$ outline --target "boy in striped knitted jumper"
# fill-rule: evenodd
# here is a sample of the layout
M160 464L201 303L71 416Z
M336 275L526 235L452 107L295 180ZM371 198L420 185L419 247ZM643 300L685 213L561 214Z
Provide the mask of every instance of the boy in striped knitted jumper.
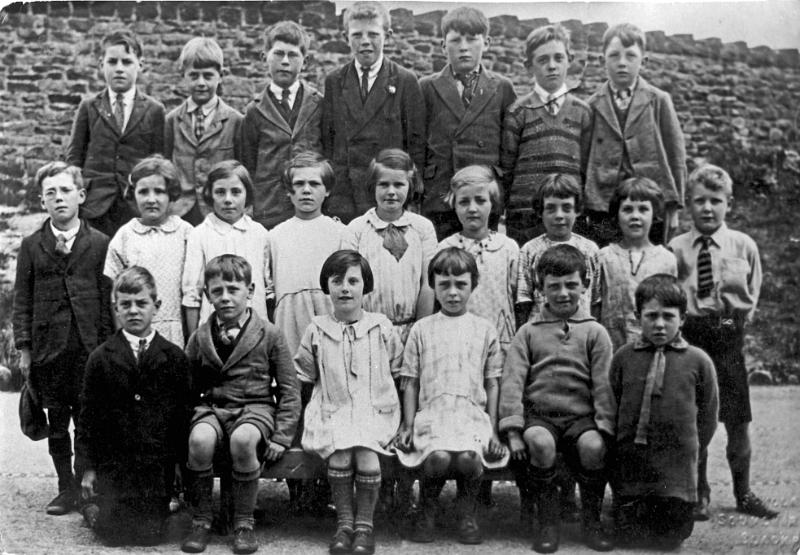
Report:
M588 105L568 92L565 82L567 69L572 58L568 31L558 24L537 28L526 39L526 66L531 70L535 80L533 91L512 104L505 118L502 141L501 164L505 177L506 233L521 245L542 232L541 223L533 212L530 202L548 175L556 173L576 175L583 184L591 137L591 110Z

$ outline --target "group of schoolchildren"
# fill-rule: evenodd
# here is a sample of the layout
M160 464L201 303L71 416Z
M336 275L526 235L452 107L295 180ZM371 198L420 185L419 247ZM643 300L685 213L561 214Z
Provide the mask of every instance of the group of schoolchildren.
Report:
M300 78L309 43L304 30L294 22L278 22L265 33L269 85L243 116L216 96L223 69L222 49L210 38L189 40L179 60L190 97L165 117L162 104L136 90L142 47L126 30L105 37L102 67L108 89L80 104L65 162L52 162L39 169L35 181L49 219L22 243L18 260L13 323L21 371L48 411L49 448L58 476L58 496L46 507L49 514L66 514L80 504L87 522L109 543L158 543L179 467L193 518L183 551L202 552L212 532L215 461L228 457L234 553L256 552L253 516L262 466L278 460L293 443L324 459L337 522L330 553L374 553L373 514L383 492L380 456L394 456L415 473L397 479L396 490L408 499L414 477L419 477L419 505L409 536L415 542L435 540L439 497L447 478L457 478L458 541L481 543L475 504L492 499L481 479L485 468L512 467L536 552L556 552L563 509L580 485L582 535L589 548L605 552L614 546L599 520L607 482L612 485L616 545L676 548L691 533L694 520L708 519L707 449L719 416L728 434L727 453L738 511L770 519L777 515L749 490L749 394L742 352L744 327L756 308L762 274L756 244L724 224L732 203L732 181L723 169L706 164L687 177L682 133L669 96L638 76L646 52L643 32L627 23L610 28L602 39L609 79L587 103L570 94L564 79L571 60L568 33L558 24L535 29L526 40L525 63L534 78L533 92L518 99L509 80L484 68L480 59L489 42L487 17L472 7L453 8L442 20L442 45L449 64L440 72L422 79L382 55L391 22L384 5L358 1L344 14L344 29L354 60L326 76L324 96ZM666 243L674 231L685 193L694 228ZM507 234L496 231L503 210ZM75 422L74 464L69 422Z

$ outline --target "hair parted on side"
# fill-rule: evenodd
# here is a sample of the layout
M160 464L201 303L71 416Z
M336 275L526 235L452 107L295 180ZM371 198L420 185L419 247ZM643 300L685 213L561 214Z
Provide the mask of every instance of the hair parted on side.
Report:
M131 193L135 195L135 191L137 184L141 179L155 175L161 176L164 179L165 185L170 201L174 201L181 196L181 186L176 167L172 162L159 154L155 154L144 159L135 165L130 174L129 181Z
M377 184L380 179L382 169L396 170L408 172L409 176L408 180L409 190L404 207L404 209L413 198L420 198L424 192L424 185L420 173L409 155L401 149L392 148L381 150L378 154L370 163L368 168L366 185L370 194L370 197L374 197Z
M560 24L556 23L537 28L531 31L526 39L525 46L525 60L527 65L531 64L535 50L543 45L553 41L563 42L567 55L570 56L570 35L568 30Z
M677 278L669 274L654 274L644 279L637 287L634 294L636 312L640 313L644 305L651 300L656 299L662 306L670 308L678 308L681 315L685 315L687 308L687 297Z
M384 31L388 31L391 27L391 18L388 10L381 2L369 1L357 1L350 8L346 9L343 14L343 26L346 32L348 30L349 22L353 20L368 20L381 19Z
M109 46L124 46L126 51L133 54L141 60L143 51L142 44L133 32L127 29L118 29L111 32L104 37L101 44L104 53Z
M40 190L45 179L64 173L70 177L78 190L84 189L84 184L81 169L76 166L70 165L62 161L53 161L45 164L37 170L35 177L36 188Z
M249 262L244 258L240 256L231 254L224 254L211 259L206 265L204 272L204 282L207 288L209 280L220 277L223 281L242 282L249 286L252 282L252 268Z
M690 195L695 186L701 185L707 189L716 192L721 191L729 197L733 195L733 183L731 178L727 171L718 166L710 164L705 164L695 169L688 177L687 193Z
M621 23L608 28L605 32L602 38L602 45L604 54L609 44L614 38L618 38L624 47L627 48L635 44L639 46L643 55L646 50L646 34L638 27L629 23Z
M457 193L461 188L472 185L482 185L486 186L492 205L491 211L496 214L500 208L500 191L497 177L494 170L490 166L482 165L471 165L458 170L451 179L449 190L444 200L451 208L455 208Z
M301 25L294 21L284 20L276 23L267 28L265 35L265 51L271 50L275 43L279 41L294 45L299 47L302 54L306 55L310 45L309 37Z
M488 37L490 29L489 21L483 12L473 7L467 6L461 6L451 10L446 13L441 22L441 30L443 39L451 30L464 35L471 35Z
M224 66L224 58L222 49L214 39L206 37L195 37L188 41L183 48L177 63L183 72L193 68L197 69L214 68L221 74Z
M367 260L357 251L348 249L344 249L335 252L326 259L322 266L319 279L320 287L325 294L330 294L328 283L332 277L343 277L349 268L354 267L359 267L364 284L363 293L365 295L373 291L374 285L374 279L372 270Z
M465 250L455 247L449 247L440 251L434 256L429 264L427 277L429 286L433 289L435 285L435 275L457 275L469 273L471 277L471 287L473 291L477 287L479 279L479 270L474 256Z
M634 201L649 201L652 207L654 220L661 218L664 202L664 195L657 183L646 177L631 177L621 182L615 189L609 202L609 214L616 218L622 203L626 199Z
M319 168L322 181L328 191L332 190L335 178L333 169L329 161L323 156L315 151L308 150L300 152L291 158L284 168L282 176L282 181L284 188L287 192L292 193L293 191L292 183L294 170L301 168Z
M556 278L566 276L578 271L580 278L584 285L588 285L587 275L588 271L585 256L574 246L567 244L561 243L548 248L539 258L536 264L535 273L541 287L544 283L545 277L549 275Z
M539 189L534 195L532 201L532 207L536 215L542 216L544 209L545 199L549 197L553 198L566 199L573 198L574 200L576 213L581 213L583 198L580 182L576 176L568 174L557 173L547 174L546 179Z
M146 290L153 301L157 301L157 289L154 277L146 268L134 265L123 270L114 280L112 290L112 297L115 303L119 293L134 295Z
M207 177L206 183L203 188L203 198L208 206L213 206L213 187L215 182L224 179L235 177L239 179L245 189L246 195L245 205L249 206L253 203L254 195L254 187L249 172L242 164L235 160L224 160L214 165L210 170Z

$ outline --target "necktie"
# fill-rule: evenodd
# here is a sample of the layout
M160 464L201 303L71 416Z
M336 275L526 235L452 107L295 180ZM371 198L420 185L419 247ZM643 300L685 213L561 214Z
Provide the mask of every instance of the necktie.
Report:
M402 257L408 248L408 244L404 236L402 229L390 223L385 229L380 232L383 237L383 247L392 254L398 262Z
M343 351L345 367L350 373L357 376L358 375L357 366L353 364L353 343L355 339L355 331L353 325L345 325L343 328Z
M58 234L56 238L55 250L59 255L65 256L69 254L70 250L66 244L66 237L62 234Z
M284 88L282 91L282 95L280 100L280 104L286 112L288 116L291 111L291 107L289 103L290 92L288 88Z
M360 86L362 103L366 101L367 96L369 92L369 75L370 67L365 65L362 69L362 74Z
M709 250L709 246L711 239L710 237L701 237L701 246L697 260L697 293L698 297L702 298L710 296L714 284L711 255Z
M124 108L124 101L122 93L118 93L116 96L114 111L115 120L117 125L121 134L124 130L125 123Z
M220 341L225 345L231 345L236 339L240 330L238 322L223 327L220 331Z
M471 73L464 75L458 73L457 78L459 80L463 87L461 98L465 107L468 107L473 97L475 85L477 81L478 74L474 72L469 72Z
M141 362L141 360L147 348L147 340L143 338L140 338L138 344L138 348L136 354L137 362Z
M204 122L205 116L201 108L199 106L195 111L195 124L194 129L195 135L198 141L203 137L205 131L204 126Z
M660 346L656 350L647 375L645 385L639 419L636 432L634 443L641 445L646 445L651 412L652 397L661 395L663 384L665 368L665 350L664 346Z
M556 95L550 94L545 105L548 112L553 116L557 115L558 110L558 106L557 101L558 97Z
M627 110L631 100L631 89L621 89L616 91L614 95L614 100L617 106L621 110Z

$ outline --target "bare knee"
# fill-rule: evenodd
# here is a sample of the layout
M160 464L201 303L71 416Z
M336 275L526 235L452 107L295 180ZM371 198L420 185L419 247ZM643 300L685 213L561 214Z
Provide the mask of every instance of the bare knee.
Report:
M352 468L352 455L351 450L347 449L348 450L339 450L334 452L328 459L328 465L330 468L341 469L348 469Z
M433 451L426 459L424 463L424 470L426 475L430 477L442 477L446 475L450 466L452 458L449 452L443 451Z
M578 438L577 445L577 449L581 465L585 470L599 470L604 468L607 448L601 434L595 430L590 430L585 432Z
M556 442L552 435L546 428L539 426L532 426L524 431L523 435L523 439L528 449L531 465L541 468L550 468L554 466L556 457Z
M257 464L257 451L258 445L262 438L259 429L250 424L243 424L235 429L231 435L230 440L230 448L231 456L233 460L234 468L242 470L242 465L248 466L253 466L253 463ZM251 471L251 468L246 469Z
M357 448L355 451L355 465L357 471L363 474L375 474L380 472L380 462L377 454L372 450L364 448Z
M457 454L454 461L455 469L460 475L466 478L477 478L482 474L483 468L481 459L475 451L466 451Z
M189 454L189 464L190 468L199 470L208 468L212 465L216 444L218 440L216 430L211 426L205 423L200 423L192 428L190 433L188 442Z

